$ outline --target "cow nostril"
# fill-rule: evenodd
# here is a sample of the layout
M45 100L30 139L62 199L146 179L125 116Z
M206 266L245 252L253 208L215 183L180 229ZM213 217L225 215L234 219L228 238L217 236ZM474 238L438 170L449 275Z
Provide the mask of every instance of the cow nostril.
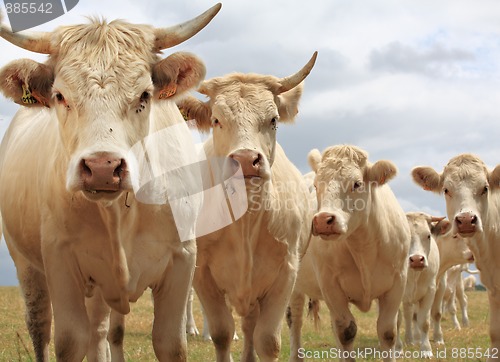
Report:
M87 164L85 159L84 158L81 162L81 168L84 174L91 176L92 175L92 171L90 167Z
M477 217L478 216L474 215L471 220L471 224L476 224L477 222Z
M120 161L120 163L114 170L113 175L119 177L122 172L123 172L125 166L125 162L122 158ZM108 161L108 163L111 163L111 161Z
M259 153L253 162L253 166L255 167L259 165L261 161L262 157L260 153Z
M422 262L424 261L424 257L422 256L420 256L419 261Z
M462 224L462 223L459 217L456 217L455 220L457 224Z
M335 219L335 217L333 216L329 216L328 218L327 216L326 223L328 225L330 225L334 223Z

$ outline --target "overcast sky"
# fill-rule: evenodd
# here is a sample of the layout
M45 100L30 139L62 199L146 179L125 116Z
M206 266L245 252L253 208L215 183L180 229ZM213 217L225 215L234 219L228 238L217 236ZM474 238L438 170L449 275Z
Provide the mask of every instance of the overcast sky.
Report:
M444 200L439 196L424 192L411 181L409 174L412 167L425 164L440 170L451 157L464 152L476 153L491 167L500 163L500 22L500 3L496 0L413 0L375 0L371 1L351 0L233 0L224 2L222 10L202 32L181 45L167 50L164 54L182 50L196 53L206 62L208 78L236 71L269 74L281 77L294 73L306 63L316 49L319 53L316 65L307 79L296 124L279 126L278 138L289 157L303 173L308 171L306 156L311 148L323 149L333 144L355 144L369 152L371 161L390 159L399 167L399 176L390 183L405 211L425 211L438 215L445 215ZM157 26L168 26L190 19L216 3L205 0L128 0L112 1L80 0L79 4L67 14L34 30L50 31L59 25L86 22L85 16L98 15L110 19L120 18L136 23L147 23ZM0 67L13 59L26 58L44 62L45 57L15 47L0 38ZM14 269L3 240L0 247L0 285L17 284ZM0 127L3 132L19 106L0 96Z

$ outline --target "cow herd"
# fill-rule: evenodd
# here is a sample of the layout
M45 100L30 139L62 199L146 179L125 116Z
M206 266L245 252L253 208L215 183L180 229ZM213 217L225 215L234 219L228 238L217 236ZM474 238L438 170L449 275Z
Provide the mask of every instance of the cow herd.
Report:
M176 52L162 59L158 52L181 43L203 29L221 9L220 3L194 19L175 26L160 28L117 21L91 20L89 24L61 27L50 33L14 33L0 22L0 37L24 49L49 55L45 64L22 58L0 68L0 92L22 106L12 121L0 146L0 207L4 237L15 265L26 308L26 323L38 361L48 361L52 319L54 323L55 352L57 361L123 361L124 315L148 287L154 300L153 349L159 361L186 361L186 306L193 286L201 302L218 361L232 361L231 344L236 332L233 311L242 318L243 361L279 361L282 323L286 319L290 332L291 361L300 361L302 319L306 299L325 302L330 314L333 333L339 348L351 358L358 329L349 304L366 313L375 299L378 307L377 336L386 361L395 361L396 352L404 349L399 327L405 322L405 343L418 343L425 358L433 356L429 341L430 318L434 324L434 342L444 343L440 325L447 284L447 268L475 260L490 300L490 335L492 348L500 348L500 261L500 247L496 241L500 236L500 166L490 171L480 159L467 153L451 159L441 174L429 167L415 167L411 173L415 182L425 190L444 194L448 219L422 213L405 213L387 183L397 175L397 168L390 160L369 161L367 152L355 146L342 145L309 152L308 160L313 172L302 176L276 141L278 123L294 122L303 89L303 82L315 65L317 53L296 73L286 77L237 73L206 80L204 63L192 53ZM194 143L184 117L194 122L200 131L211 133L201 149ZM202 101L189 91L195 90L208 98Z

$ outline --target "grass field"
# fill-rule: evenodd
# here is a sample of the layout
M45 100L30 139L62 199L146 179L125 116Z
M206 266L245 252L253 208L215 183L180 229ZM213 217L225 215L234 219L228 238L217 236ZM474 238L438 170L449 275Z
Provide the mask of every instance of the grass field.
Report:
M466 348L471 348L470 352L474 355L480 351L484 352L489 346L488 329L488 304L486 292L475 291L467 293L469 300L469 311L470 327L464 328L460 331L454 330L448 317L443 322L443 329L446 345L438 349L443 358L434 358L433 361L484 361L486 358L463 358L454 355L459 352L466 353ZM14 287L0 287L0 361L34 361L34 357L27 331L24 322L24 305L18 289ZM152 308L150 294L146 293L137 303L133 304L131 312L127 319L125 344L126 361L155 361L151 340ZM319 331L315 331L312 321L305 319L303 331L303 346L309 351L328 351L335 346L328 318L327 307L322 303L321 310L322 325ZM358 324L358 333L356 338L355 347L363 351L376 349L378 345L375 326L376 315L374 302L371 312L363 314L353 308ZM188 347L189 361L214 361L215 353L211 342L204 341L201 337L188 337ZM287 361L289 356L289 341L288 330L284 322L282 334L282 348L280 361ZM241 340L233 342L232 350L235 361L239 360L243 344ZM198 328L202 327L201 314L198 301L195 301L195 312ZM317 361L337 360L324 358L312 360ZM414 361L419 359L400 359L400 361ZM407 347L407 351L415 351L415 347ZM436 346L432 341L434 352L436 357ZM238 333L242 338L237 319ZM53 359L53 346L51 346L51 353ZM375 360L372 358L367 358L363 360Z

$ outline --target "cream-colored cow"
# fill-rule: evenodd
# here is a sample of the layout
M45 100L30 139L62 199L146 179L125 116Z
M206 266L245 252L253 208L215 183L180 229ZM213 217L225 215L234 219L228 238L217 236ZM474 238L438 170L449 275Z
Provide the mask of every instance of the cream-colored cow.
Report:
M451 159L445 167L442 173L438 173L432 167L417 167L412 170L412 176L416 183L426 190L444 194L448 217L452 224L452 234L458 234L467 239L468 245L474 255L476 264L481 273L481 282L487 287L490 306L490 331L491 347L500 351L500 194L498 190L500 182L500 165L493 170L489 170L482 160L472 154L461 154Z
M433 354L429 339L429 332L431 308L434 301L437 288L436 278L439 268L440 253L435 238L443 232L449 225L448 221L423 213L406 213L411 231L411 241L408 262L409 266L406 286L403 301L403 311L405 326L405 343L410 344L417 342L420 347L422 357L431 358ZM402 351L403 345L400 336L398 322L398 335L397 350ZM412 324L414 317L416 318L414 327Z
M310 152L309 161L316 174L315 180L318 208L312 223L314 236L303 259L290 304L288 319L291 336L291 361L301 361L306 356L301 345L302 314L306 295L315 300L325 300L330 312L333 332L343 355L347 361L354 360L352 352L357 329L356 321L349 308L350 302L364 312L368 311L374 298L379 301L379 313L377 321L377 331L381 349L386 361L395 361L396 321L406 282L410 241L410 231L406 216L391 190L386 183L396 175L396 167L392 162L383 160L373 164L368 161L368 153L356 147L344 145L327 148L322 155L317 149Z
M460 264L467 262L473 262L474 258L472 253L468 247L465 239L457 235L453 235L449 231L452 225L448 222L446 227L442 229L443 233L436 238L440 257L439 270L437 276L437 290L431 312L434 328L433 339L436 344L444 344L443 335L441 325L441 320L443 313L443 302L447 284L447 272L453 265Z
M26 305L26 323L32 340L37 361L47 361L53 311L55 330L55 354L58 361L105 361L112 352L115 359L122 359L123 316L130 311L129 302L137 300L148 286L152 288L155 303L152 339L156 356L163 361L184 361L186 357L185 307L195 265L196 249L194 236L184 239L174 221L171 199L159 194L150 199L151 192L160 192L153 183L142 184L159 166L162 151L182 164L191 148L173 142L154 146L157 135L175 130L174 139L189 139L190 133L174 101L179 95L198 85L205 75L205 67L199 59L187 53L175 53L164 59L159 58L159 51L181 43L205 27L220 9L220 3L192 21L168 28L157 28L118 21L93 20L88 24L63 27L49 33L13 33L4 25L0 25L0 36L18 47L49 55L47 62L41 63L26 59L11 62L0 70L0 89L4 95L23 106L14 117L0 147L0 203L6 242L17 269L17 274ZM193 210L185 212L186 229L194 229L197 209L202 201L193 199ZM188 195L188 178L174 179L168 180ZM107 341L110 307L115 311L110 332L111 351ZM148 155L132 152L135 144Z
M293 120L297 112L299 99L302 93L302 82L312 69L316 58L315 53L308 64L296 74L285 78L252 74L233 74L204 81L198 90L209 97L208 103L204 103L194 98L188 98L179 105L189 118L195 119L200 127L206 130L213 129L213 135L205 143L206 157L223 159L219 173L212 167L212 177L225 185L234 222L219 231L197 238L198 252L194 286L207 316L211 337L216 349L217 361L231 361L230 347L234 332L234 320L226 302L226 296L236 312L242 317L242 329L244 340L243 361L253 361L255 349L261 361L277 361L279 357L281 324L297 274L299 255L305 251L310 232L310 220L309 193L300 173L287 158L283 150L276 141L276 131L279 125ZM224 175L233 174L238 165L246 187L240 192L227 183Z

